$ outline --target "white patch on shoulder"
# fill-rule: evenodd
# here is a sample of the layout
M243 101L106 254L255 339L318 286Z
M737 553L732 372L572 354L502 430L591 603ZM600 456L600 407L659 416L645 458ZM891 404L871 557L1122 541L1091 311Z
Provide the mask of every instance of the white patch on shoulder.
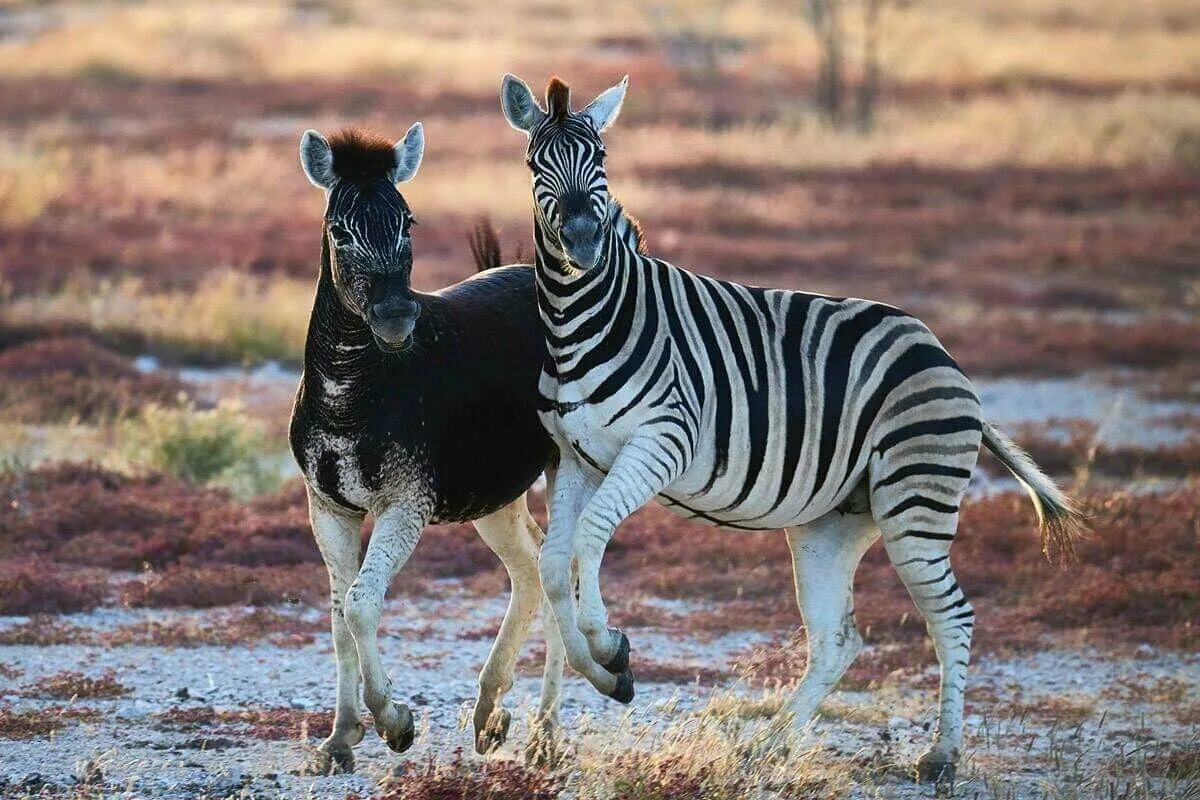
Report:
M325 397L330 398L335 398L344 394L348 386L346 383L341 382L322 376L321 377L322 387Z

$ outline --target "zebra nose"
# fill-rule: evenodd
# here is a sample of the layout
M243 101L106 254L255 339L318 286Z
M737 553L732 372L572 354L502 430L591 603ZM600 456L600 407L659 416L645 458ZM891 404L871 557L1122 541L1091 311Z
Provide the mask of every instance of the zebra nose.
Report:
M568 221L563 227L560 233L560 241L569 259L578 266L586 268L593 266L598 256L601 234L601 230L598 220L586 217L577 217Z
M389 296L371 304L370 308L371 316L377 320L394 320L400 318L411 317L415 319L419 312L419 305L413 300L401 297Z

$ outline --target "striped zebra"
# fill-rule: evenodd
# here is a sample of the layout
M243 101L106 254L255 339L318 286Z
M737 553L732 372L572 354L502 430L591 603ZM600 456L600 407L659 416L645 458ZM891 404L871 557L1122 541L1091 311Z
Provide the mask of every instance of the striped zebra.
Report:
M509 74L502 85L502 108L511 126L526 133L534 196L537 297L548 348L540 383L543 423L561 448L561 462L553 486L550 529L540 555L539 572L565 640L568 662L600 691L626 703L634 697L628 638L609 626L599 587L599 567L606 545L620 522L654 497L684 517L745 531L785 529L794 564L795 590L807 632L809 664L788 705L795 725L808 720L862 647L853 612L852 582L864 551L882 534L886 551L927 623L941 668L940 711L934 743L917 764L922 780L952 777L962 735L963 692L975 617L948 560L961 504L982 440L1028 489L1037 508L1046 551L1069 548L1080 519L1070 500L1008 438L982 420L977 392L925 324L897 308L876 302L743 286L690 272L647 255L639 227L608 192L602 132L614 122L624 99L627 78L579 111L571 111L568 86L551 80L543 110L525 83ZM578 616L571 572L578 568Z

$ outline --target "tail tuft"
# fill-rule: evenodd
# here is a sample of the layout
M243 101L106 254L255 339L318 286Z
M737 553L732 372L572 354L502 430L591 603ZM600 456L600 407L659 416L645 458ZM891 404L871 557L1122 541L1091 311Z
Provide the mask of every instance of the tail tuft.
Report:
M502 262L501 249L497 233L489 218L485 216L476 223L469 237L471 251L477 267L477 271L483 271L501 266Z
M1077 560L1076 541L1086 536L1088 529L1084 516L1072 500L1047 476L1038 467L1028 454L1000 431L985 422L982 427L983 442L1027 490L1038 514L1043 553L1048 560L1063 563Z

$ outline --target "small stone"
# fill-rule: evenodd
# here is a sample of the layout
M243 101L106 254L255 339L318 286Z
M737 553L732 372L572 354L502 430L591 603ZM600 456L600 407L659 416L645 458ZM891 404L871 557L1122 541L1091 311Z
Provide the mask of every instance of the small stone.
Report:
M175 691L174 695L176 699L181 700L186 700L190 699L190 693L189 689L185 686L180 688Z
M315 704L313 700L303 696L293 698L289 701L292 708L295 709L307 710L312 708Z

